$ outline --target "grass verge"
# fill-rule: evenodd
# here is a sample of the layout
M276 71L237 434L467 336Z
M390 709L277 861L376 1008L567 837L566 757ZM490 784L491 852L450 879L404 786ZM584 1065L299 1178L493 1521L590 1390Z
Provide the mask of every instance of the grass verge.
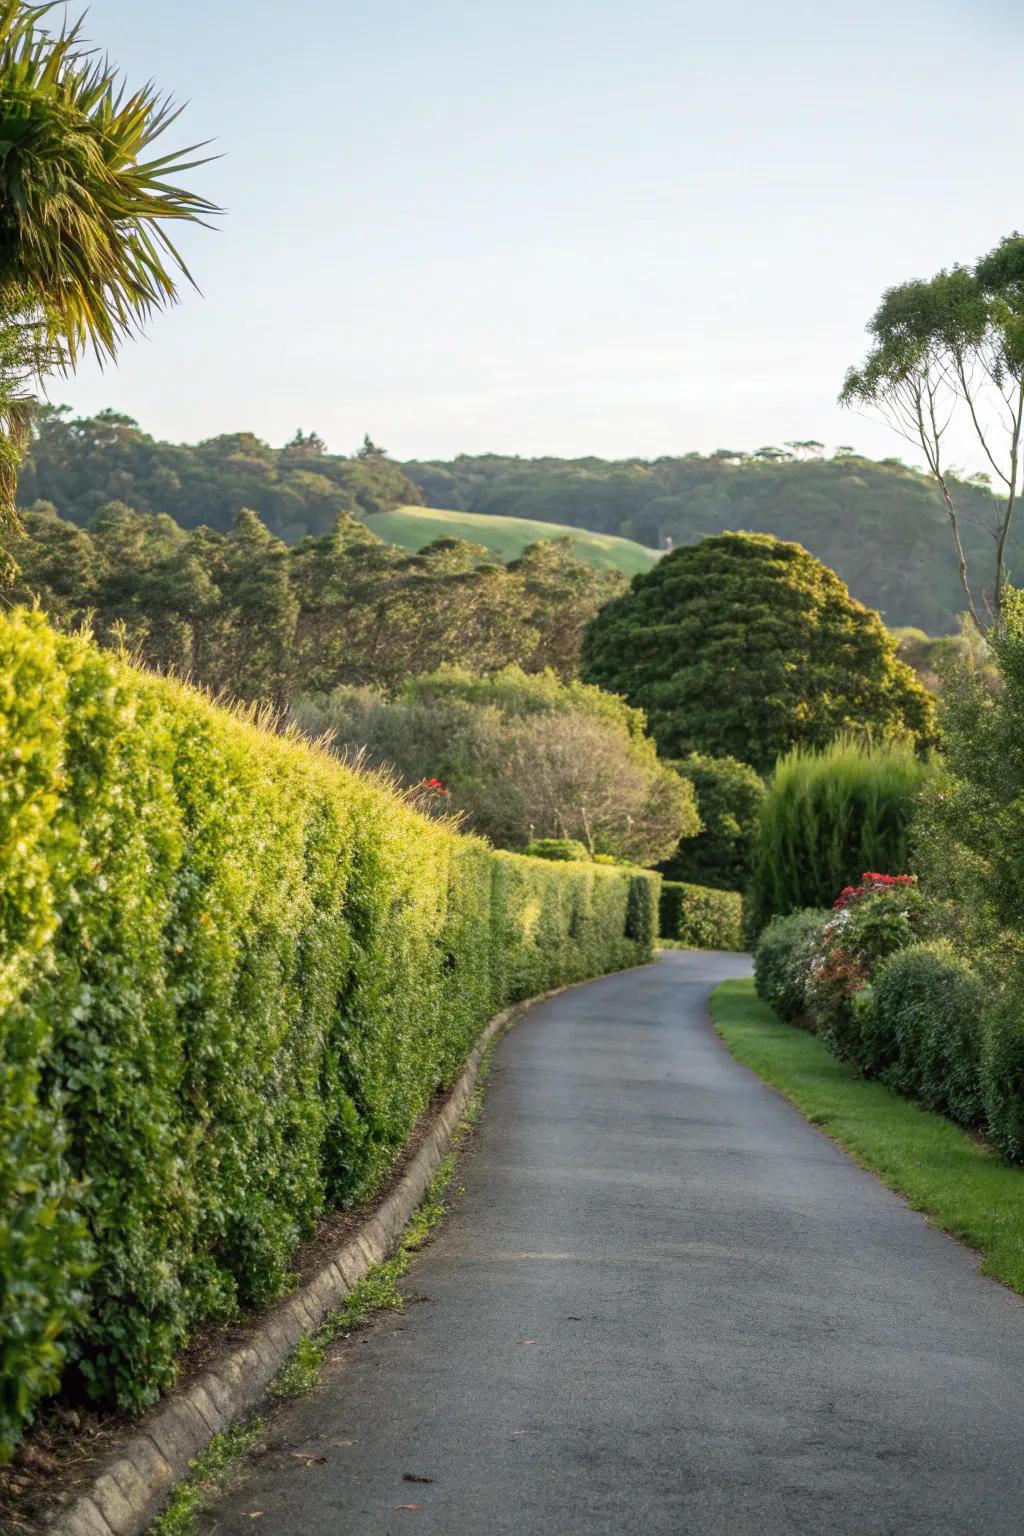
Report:
M711 1013L717 1032L733 1056L790 1099L802 1112L859 1162L946 1232L980 1252L983 1271L1024 1295L1024 1169L1014 1167L948 1119L855 1074L850 1067L834 1058L816 1037L784 1023L756 997L752 980L731 980L720 985L711 997Z

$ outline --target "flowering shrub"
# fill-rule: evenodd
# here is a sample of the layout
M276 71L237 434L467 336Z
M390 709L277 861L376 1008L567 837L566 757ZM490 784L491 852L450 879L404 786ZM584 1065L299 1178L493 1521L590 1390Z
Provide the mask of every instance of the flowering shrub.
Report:
M870 1051L864 1032L870 1021L870 997L854 1002L869 986L876 966L882 959L912 944L920 935L924 907L914 876L866 872L858 886L846 886L834 903L833 913L821 930L820 943L811 961L807 993L808 1014L817 1031L837 1056L853 1061L864 1070L871 1070Z

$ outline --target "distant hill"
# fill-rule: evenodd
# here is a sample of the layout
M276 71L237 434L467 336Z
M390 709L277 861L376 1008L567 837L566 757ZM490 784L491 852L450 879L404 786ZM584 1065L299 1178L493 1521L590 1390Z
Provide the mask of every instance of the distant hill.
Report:
M819 445L804 445L801 457L774 448L752 455L729 451L654 460L532 459L495 455L404 463L405 474L418 485L427 504L488 515L557 523L633 540L646 547L686 544L729 529L766 532L799 542L841 575L857 598L881 611L890 625L914 625L934 634L955 632L963 602L946 519L938 493L925 477L895 460L873 461L851 453L828 459L807 454ZM992 501L984 486L962 485L963 536L969 564L984 572L991 566L992 542L985 526ZM1024 575L1024 532L1019 524L1009 549L1011 574Z
M363 516L367 526L385 541L415 551L437 538L450 537L464 539L491 549L503 563L518 557L526 546L539 540L565 537L573 539L575 556L598 570L618 570L629 576L648 569L659 557L659 551L646 548L631 540L547 521L444 510L419 506L403 506L392 511Z

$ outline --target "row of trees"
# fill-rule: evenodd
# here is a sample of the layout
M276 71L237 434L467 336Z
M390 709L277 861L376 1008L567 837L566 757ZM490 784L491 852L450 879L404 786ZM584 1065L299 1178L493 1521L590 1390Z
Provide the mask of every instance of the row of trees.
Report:
M39 406L32 414L32 437L20 475L19 502L25 508L40 500L52 503L61 516L81 526L89 526L100 509L114 500L130 505L136 512L167 516L187 528L205 526L226 533L242 509L253 509L271 531L290 544L305 536L329 534L341 513L363 517L422 500L420 491L382 449L367 439L353 456L330 455L318 434L299 430L283 448L275 450L248 431L226 434L192 445L162 442L145 433L132 417L108 410L91 417L71 418L66 407Z
M569 678L576 672L583 627L625 583L617 572L600 573L576 559L566 541L536 544L505 566L480 547L458 540L442 539L415 555L383 543L361 522L341 512L331 533L285 546L249 508L239 513L227 534L205 527L186 531L173 520L113 503L99 510L89 531L63 519L46 503L30 509L11 545L20 573L3 590L7 601L38 602L65 627L88 621L103 642L125 644L150 665L188 675L216 691L247 700L268 700L281 708L299 691L325 692L344 684L394 688L410 675L452 662L486 673L511 663Z

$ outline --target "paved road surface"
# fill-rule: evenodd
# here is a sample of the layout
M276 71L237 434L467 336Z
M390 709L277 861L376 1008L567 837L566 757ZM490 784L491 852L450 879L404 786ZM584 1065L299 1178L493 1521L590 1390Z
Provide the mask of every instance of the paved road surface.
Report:
M464 1194L407 1277L408 1306L346 1345L319 1393L277 1413L266 1454L203 1527L227 1536L477 1536L605 1536L730 1536L825 1533L829 1536L1020 1536L1024 1529L1024 1305L977 1272L974 1257L925 1223L726 1054L706 1023L706 995L719 979L746 971L743 958L671 952L657 965L575 989L535 1009L498 1048L482 1123L463 1160ZM308 1467L294 1451L327 1458Z

